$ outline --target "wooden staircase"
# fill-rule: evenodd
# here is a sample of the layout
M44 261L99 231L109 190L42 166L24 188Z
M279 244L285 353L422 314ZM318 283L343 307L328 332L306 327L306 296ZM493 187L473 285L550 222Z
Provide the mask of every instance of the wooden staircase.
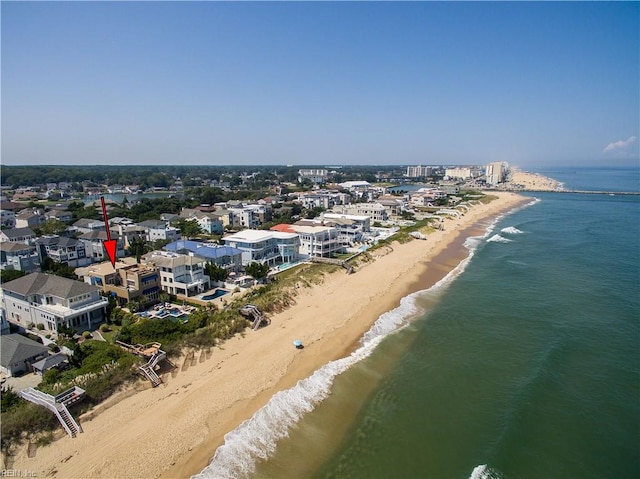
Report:
M149 360L148 362L139 368L144 375L149 379L153 387L157 387L162 381L160 377L157 374L154 369L157 364L162 360L166 358L166 354L163 350L158 350Z
M83 432L81 426L77 423L69 412L65 404L61 402L57 402L55 397L33 388L28 388L18 393L18 396L26 400L45 407L54 413L65 430L71 437L75 437L79 433ZM77 388L83 393L85 392Z

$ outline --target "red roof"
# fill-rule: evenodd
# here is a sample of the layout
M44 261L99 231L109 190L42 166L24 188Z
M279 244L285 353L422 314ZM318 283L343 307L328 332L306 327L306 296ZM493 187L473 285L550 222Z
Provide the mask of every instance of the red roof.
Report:
M290 224L279 224L270 228L270 230L288 233L295 233Z

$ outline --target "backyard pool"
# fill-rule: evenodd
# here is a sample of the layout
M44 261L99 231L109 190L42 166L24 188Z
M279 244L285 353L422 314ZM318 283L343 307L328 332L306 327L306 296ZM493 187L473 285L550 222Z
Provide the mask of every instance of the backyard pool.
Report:
M211 294L201 296L201 299L206 300L212 300L220 297L230 292L230 291L224 289L218 288Z

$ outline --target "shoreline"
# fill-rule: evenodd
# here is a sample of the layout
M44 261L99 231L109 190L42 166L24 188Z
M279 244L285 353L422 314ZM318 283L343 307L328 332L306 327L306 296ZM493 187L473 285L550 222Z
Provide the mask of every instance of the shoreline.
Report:
M90 419L80 418L85 432L74 439L64 437L49 446L37 450L35 457L29 458L23 450L15 458L13 467L37 472L39 477L78 478L96 477L113 478L137 476L169 478L186 477L199 473L208 465L218 446L224 442L224 436L266 404L275 393L290 388L328 362L348 355L357 347L361 338L380 315L397 307L402 297L425 288L425 284L447 274L462 258L447 256L457 239L468 236L466 232L481 229L478 223L494 218L529 202L531 198L511 193L496 193L497 199L486 205L475 206L460 219L445 221L445 231L432 232L426 241L417 240L401 245L395 243L387 251L375 250L376 260L359 267L354 275L336 273L325 277L324 283L301 291L293 307L272 316L271 325L256 332L250 331L242 337L234 337L212 351L200 351L192 361L181 360L174 371L163 376L165 383L156 389L148 388L117 402ZM301 339L306 347L298 351L290 345L293 338Z

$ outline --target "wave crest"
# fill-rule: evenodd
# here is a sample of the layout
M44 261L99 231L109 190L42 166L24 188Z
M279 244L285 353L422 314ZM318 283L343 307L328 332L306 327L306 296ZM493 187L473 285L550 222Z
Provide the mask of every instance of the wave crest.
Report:
M502 234L503 233L510 234L521 234L524 232L513 226L509 226L511 227L506 227L501 229Z
M495 234L488 239L487 242L492 242L507 243L512 242L512 240L501 236L502 235L496 234Z

